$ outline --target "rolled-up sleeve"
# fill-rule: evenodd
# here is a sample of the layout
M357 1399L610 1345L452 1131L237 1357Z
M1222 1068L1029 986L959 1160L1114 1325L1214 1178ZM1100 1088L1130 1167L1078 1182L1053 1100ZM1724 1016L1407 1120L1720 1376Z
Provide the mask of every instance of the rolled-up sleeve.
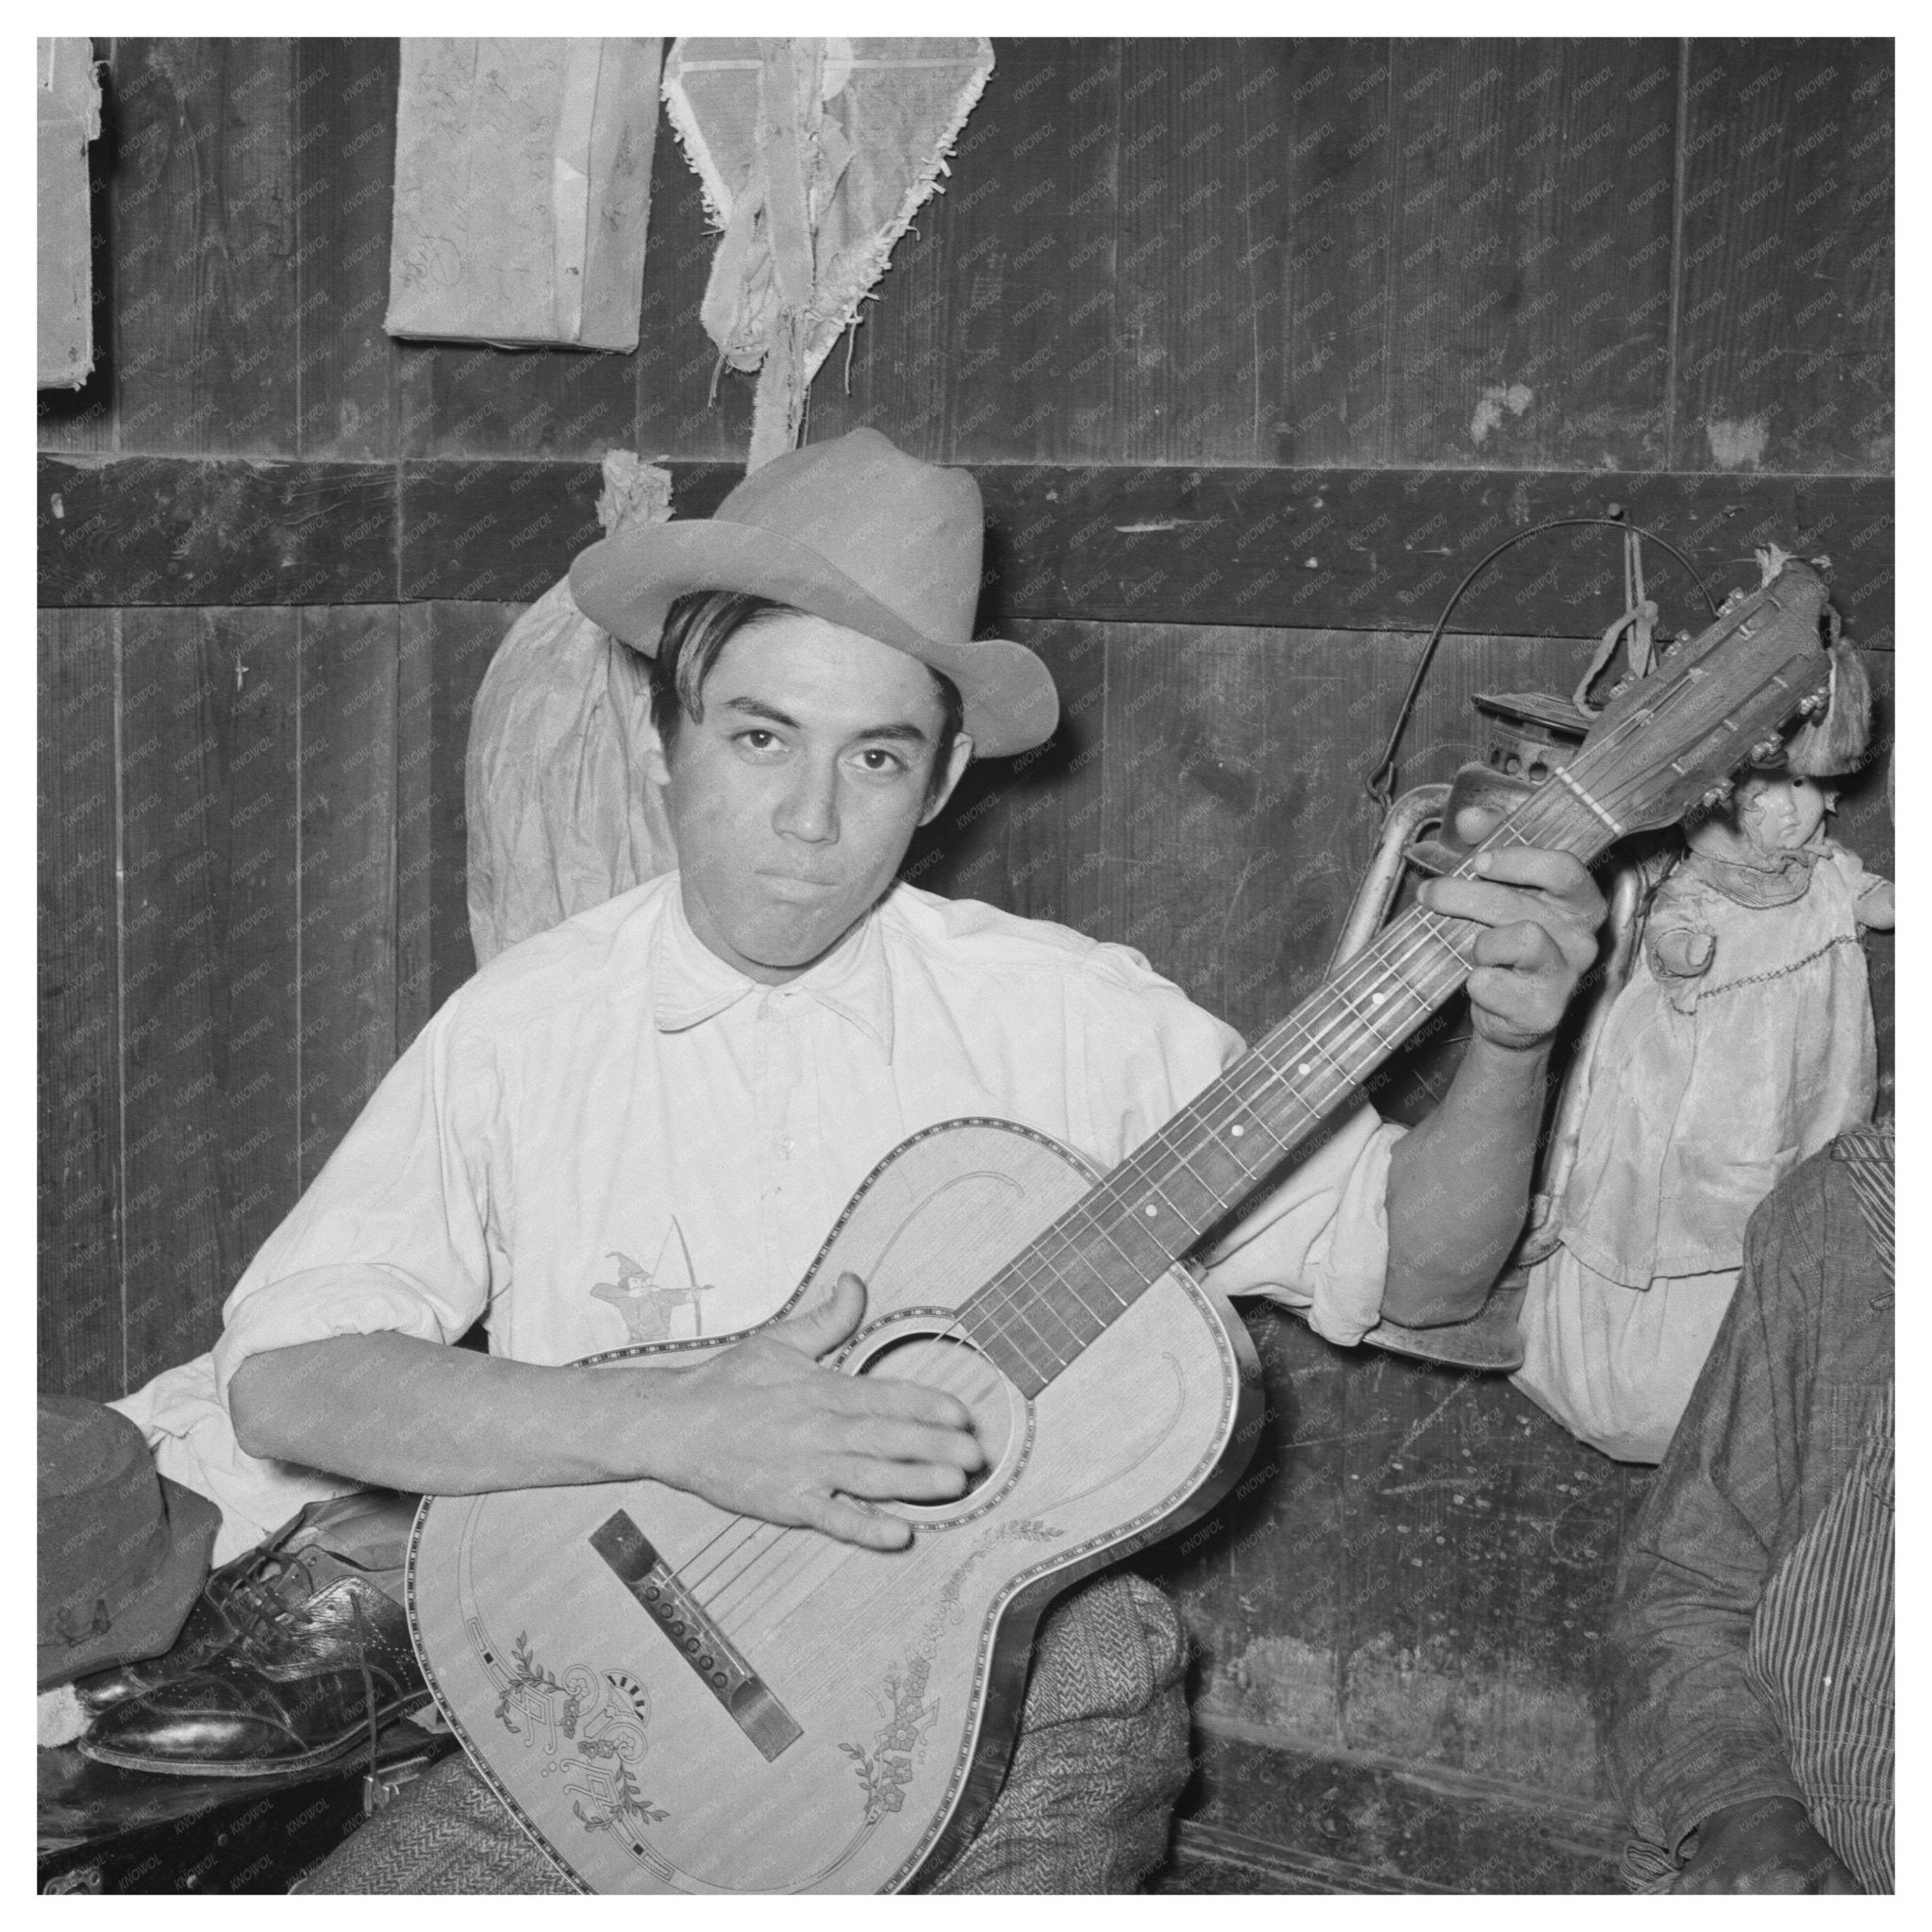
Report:
M1202 1257L1209 1284L1229 1296L1259 1295L1304 1314L1316 1332L1339 1345L1355 1346L1379 1321L1388 1263L1387 1190L1391 1151L1405 1130L1383 1121L1366 1105L1349 1117L1315 1152L1257 1195L1233 1231Z
M1304 1315L1315 1331L1341 1345L1356 1345L1379 1320L1388 1262L1387 1188L1391 1150L1403 1132L1364 1105L1340 1122L1314 1151L1256 1191L1234 1227L1200 1257L1208 1283L1228 1296L1261 1295ZM1239 1034L1193 1004L1126 948L1106 947L1103 965L1088 974L1091 1041L1087 1062L1093 1146L1109 1165L1119 1160L1239 1059L1245 1050Z
M394 1331L445 1343L456 1341L487 1307L491 1295L490 1174L500 1112L494 1070L487 1056L466 1049L454 1003L435 1018L391 1070L302 1199L258 1252L224 1306L224 1331L212 1354L216 1392L225 1404L234 1371L250 1356L340 1335Z

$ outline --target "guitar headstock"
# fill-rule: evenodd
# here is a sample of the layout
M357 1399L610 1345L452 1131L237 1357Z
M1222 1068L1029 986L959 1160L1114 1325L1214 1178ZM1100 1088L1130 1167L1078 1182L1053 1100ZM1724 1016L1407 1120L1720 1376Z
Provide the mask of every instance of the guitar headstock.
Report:
M1814 569L1789 558L1770 584L1730 606L1699 636L1668 649L1656 670L1613 699L1595 722L1567 774L1622 834L1673 824L1741 766L1776 758L1785 728L1826 701L1831 665L1820 628L1827 590Z

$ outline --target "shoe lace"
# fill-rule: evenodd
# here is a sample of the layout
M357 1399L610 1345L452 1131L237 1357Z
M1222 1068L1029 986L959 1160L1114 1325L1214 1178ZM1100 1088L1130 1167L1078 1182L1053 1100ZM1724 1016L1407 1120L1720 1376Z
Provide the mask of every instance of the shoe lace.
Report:
M234 1648L258 1661L268 1653L275 1637L297 1626L315 1580L300 1558L265 1551L255 1566L238 1580L228 1602L229 1616L242 1619ZM368 1741L370 1790L379 1783L378 1761L379 1721L377 1690L368 1657L376 1639L358 1596L350 1596L349 1607L356 1637L355 1653L364 1692Z
M377 1700L375 1683L368 1658L373 1637L359 1598L351 1597L350 1607L357 1635L357 1658L364 1689L366 1716L369 1731L369 1763L365 1791L374 1792L379 1785Z
M314 1590L313 1578L298 1557L265 1551L234 1585L223 1608L238 1632L234 1646L258 1657L264 1645L295 1624L302 1603Z

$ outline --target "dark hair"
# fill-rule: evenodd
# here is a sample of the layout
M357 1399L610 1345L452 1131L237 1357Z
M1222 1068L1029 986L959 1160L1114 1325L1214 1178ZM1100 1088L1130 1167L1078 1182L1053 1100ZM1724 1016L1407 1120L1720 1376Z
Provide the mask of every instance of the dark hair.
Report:
M805 614L794 608L754 593L727 591L697 591L677 597L669 608L655 658L647 658L651 719L668 754L685 717L698 723L703 717L702 691L726 641L740 631L774 615ZM950 753L963 726L963 699L955 681L928 664L941 708L941 721L926 788L929 801L942 787Z

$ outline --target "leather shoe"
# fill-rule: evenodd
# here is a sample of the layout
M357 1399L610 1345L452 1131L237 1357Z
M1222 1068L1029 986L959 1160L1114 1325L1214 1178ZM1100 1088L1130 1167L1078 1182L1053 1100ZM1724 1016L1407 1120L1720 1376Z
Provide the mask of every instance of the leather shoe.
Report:
M234 1640L199 1667L125 1700L102 1715L78 1743L83 1755L99 1762L142 1771L239 1778L274 1775L324 1764L372 1741L383 1724L424 1706L430 1698L411 1644L405 1609L358 1566L325 1549L311 1548L287 1559L287 1570L305 1583L254 1603L256 1613Z
M317 1543L389 1557L380 1538L407 1539L417 1499L370 1492L308 1505L270 1540L242 1554L210 1574L169 1651L75 1680L73 1687L84 1720L90 1724L120 1703L200 1670L264 1615L315 1588L308 1568L294 1560Z

